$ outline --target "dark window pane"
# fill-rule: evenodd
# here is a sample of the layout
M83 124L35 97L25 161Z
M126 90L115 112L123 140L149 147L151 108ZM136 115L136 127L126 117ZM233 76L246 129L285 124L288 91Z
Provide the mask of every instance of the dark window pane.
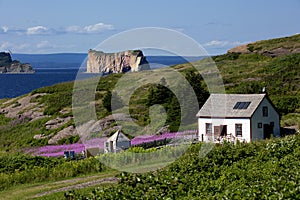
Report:
M239 106L241 102L237 102L234 107L233 109L237 109Z
M265 106L263 108L263 117L268 117L268 108L269 107Z
M262 128L262 123L258 123L258 128Z
M212 124L210 123L206 123L206 134L212 134Z
M236 136L242 136L242 124L235 124L236 134Z

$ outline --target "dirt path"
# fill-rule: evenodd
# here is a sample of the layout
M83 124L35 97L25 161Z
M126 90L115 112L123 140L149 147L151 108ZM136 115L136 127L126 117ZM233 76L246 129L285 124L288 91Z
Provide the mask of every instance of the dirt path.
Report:
M35 198L59 192L72 190L76 189L80 189L84 188L89 187L103 183L115 183L120 179L113 177L110 177L106 178L102 178L100 179L87 182L73 185L64 187L57 189L51 190L44 192L38 194L34 196ZM62 181L59 183L64 183L76 181L74 179L72 180L68 180ZM78 180L83 180L86 178L78 178L80 179L75 179Z

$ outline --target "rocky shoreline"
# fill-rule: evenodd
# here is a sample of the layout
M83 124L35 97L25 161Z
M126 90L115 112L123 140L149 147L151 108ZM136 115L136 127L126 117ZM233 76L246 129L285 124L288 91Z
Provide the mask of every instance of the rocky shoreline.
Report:
M20 61L16 60L12 60L10 53L4 52L0 52L0 74L5 74L10 73L8 74L25 73L32 73L36 72L34 70L29 63L21 63Z

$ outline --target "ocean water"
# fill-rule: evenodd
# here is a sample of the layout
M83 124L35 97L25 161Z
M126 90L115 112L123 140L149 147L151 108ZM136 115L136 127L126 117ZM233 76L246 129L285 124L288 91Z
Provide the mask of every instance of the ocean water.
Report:
M0 74L0 98L10 98L19 96L24 94L29 93L33 90L42 87L52 85L57 83L70 81L75 80L78 69L55 69L57 70L49 69L36 69L36 72L33 74Z
M79 68L82 64L86 54L58 54L40 55L20 54L18 55L14 55L12 59L17 59L22 62L26 62L30 63L36 72L33 74L0 74L0 99L5 98L11 98L19 96L25 94L29 93L35 89L63 82L71 81L75 80ZM148 56L147 59L152 69L183 63L187 62L185 58L173 56ZM198 57L191 58L191 57L187 59L190 61L195 61L201 59ZM93 74L86 74L83 76L88 77L94 76Z

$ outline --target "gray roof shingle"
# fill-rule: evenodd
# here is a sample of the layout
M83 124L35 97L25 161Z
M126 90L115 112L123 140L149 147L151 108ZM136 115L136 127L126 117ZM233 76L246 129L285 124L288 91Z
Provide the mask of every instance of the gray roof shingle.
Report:
M199 117L204 117L233 118L250 118L261 102L264 98L265 98L266 94L211 94L207 101L205 103L197 114L196 116ZM237 102L251 102L247 108L248 109L234 109L234 105L235 106Z

